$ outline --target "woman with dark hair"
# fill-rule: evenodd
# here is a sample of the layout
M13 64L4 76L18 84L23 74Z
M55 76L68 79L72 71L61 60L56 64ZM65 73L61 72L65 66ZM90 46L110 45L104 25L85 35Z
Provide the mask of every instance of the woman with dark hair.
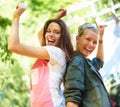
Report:
M20 42L19 37L19 18L26 8L25 8L24 4L19 4L14 14L13 21L11 29L11 31L8 43L8 49L13 52L18 54L30 57L37 58L36 62L33 65L31 71L31 76L32 80L31 85L31 107L65 107L64 98L62 93L61 92L61 86L65 72L66 68L66 64L70 61L71 57L70 55L74 54L73 53L73 49L72 44L68 30L66 25L62 20L58 19L54 19L48 20L45 24L43 32L44 33L38 37L41 37L41 42L42 46L37 48L35 47L25 45ZM41 34L40 31L39 34Z

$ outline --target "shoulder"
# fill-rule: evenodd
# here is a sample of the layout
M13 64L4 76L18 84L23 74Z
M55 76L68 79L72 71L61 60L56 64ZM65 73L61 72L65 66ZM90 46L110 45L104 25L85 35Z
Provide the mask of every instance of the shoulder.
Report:
M49 52L47 53L51 52L54 53L58 53L63 54L65 52L61 51L63 50L58 47L52 46L43 46L43 48L44 48Z
M70 63L69 62L68 68L72 68L70 67L83 70L84 68L85 63L85 59L81 56L77 56L73 57L73 58Z
M77 56L73 57L73 59L71 61L71 63L77 64L84 63L84 58L81 56Z
M65 54L62 49L59 48L54 46L45 46L42 48L45 48L47 50L50 57L50 62L54 62L53 61L57 63L57 62L61 64L65 64L66 63L66 59Z

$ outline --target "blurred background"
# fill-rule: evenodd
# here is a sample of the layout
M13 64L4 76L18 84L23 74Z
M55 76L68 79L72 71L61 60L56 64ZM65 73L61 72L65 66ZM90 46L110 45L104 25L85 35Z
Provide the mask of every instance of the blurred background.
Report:
M75 46L75 37L77 33L77 29L79 25L83 24L84 22L88 22L94 24L95 19L96 20L98 24L106 24L107 26L105 29L104 43L105 45L104 49L105 53L105 59L104 66L101 70L100 72L102 76L107 89L114 104L114 107L120 107L120 0L61 0L63 1L57 0L25 0L27 1L21 0L0 0L0 107L29 107L30 105L29 96L30 98L29 92L30 94L30 72L31 66L35 60L36 59L29 58L15 54L12 53L7 50L7 43L13 16L13 12L15 11L16 5L20 2L24 2L27 6L27 7L26 11L22 14L20 22L20 38L22 42L26 44L30 44L34 46L39 46L39 41L37 36L38 32L43 26L47 19L54 18L54 17L57 12L60 8L64 8L67 9L67 14L68 15L61 19L63 19L69 27L73 40L74 48ZM96 49L95 52L89 57L92 58L96 53Z

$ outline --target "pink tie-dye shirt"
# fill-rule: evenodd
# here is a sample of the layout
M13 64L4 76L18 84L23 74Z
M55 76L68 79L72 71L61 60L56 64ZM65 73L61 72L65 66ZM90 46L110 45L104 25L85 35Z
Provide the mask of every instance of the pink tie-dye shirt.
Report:
M66 67L66 61L64 52L59 48L52 46L44 46L44 48L48 51L50 58L49 62L45 60L39 59L37 59L37 60L32 67L31 72L31 76L32 80L31 85L31 107L65 107L65 104L63 94L61 89L61 85L65 71Z

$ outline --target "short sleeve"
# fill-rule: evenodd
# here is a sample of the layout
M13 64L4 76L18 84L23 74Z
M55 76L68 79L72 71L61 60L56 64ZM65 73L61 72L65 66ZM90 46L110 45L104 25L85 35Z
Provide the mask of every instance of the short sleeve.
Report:
M51 64L54 63L52 64L56 63L57 65L57 63L63 66L66 62L65 54L60 48L52 46L44 46L43 49L44 47L47 51L50 57L50 61L49 61Z

